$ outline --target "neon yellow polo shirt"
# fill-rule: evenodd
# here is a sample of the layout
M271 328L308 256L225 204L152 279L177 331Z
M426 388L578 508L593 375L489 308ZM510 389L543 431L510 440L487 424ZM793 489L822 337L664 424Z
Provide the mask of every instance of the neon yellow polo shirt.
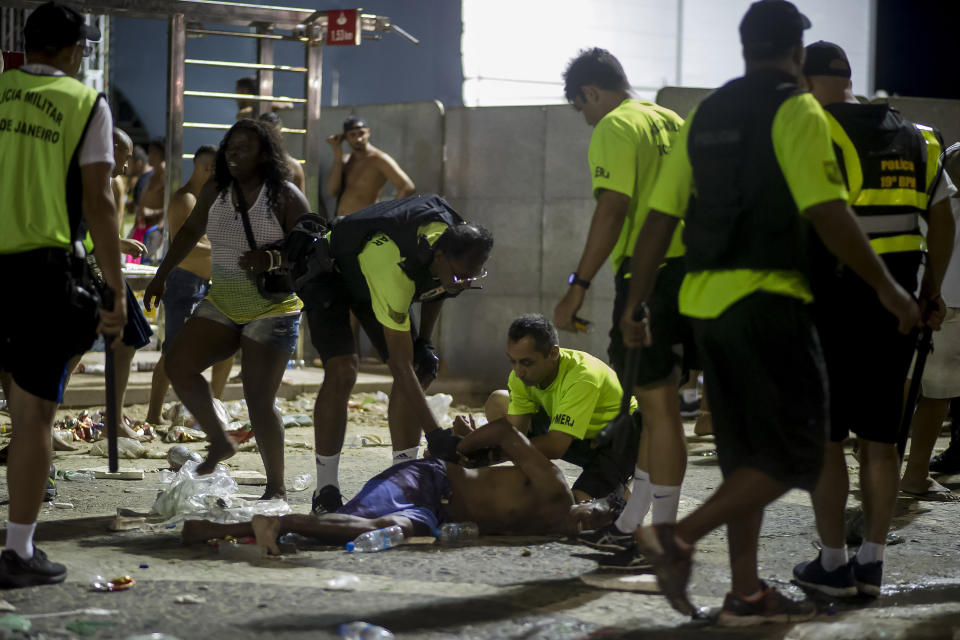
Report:
M562 432L582 440L593 438L609 422L618 415L623 391L615 372L604 362L587 353L570 349L560 348L559 369L556 377L546 389L524 385L511 371L508 381L510 400L508 415L527 415L536 413L542 408L550 417L550 430ZM631 398L631 411L636 410L637 404L635 398Z
M804 212L811 206L834 200L847 200L847 193L836 160L824 112L812 95L804 93L789 98L781 104L773 120L771 135L777 160L799 211ZM807 278L797 270L730 269L687 272L679 294L679 312L691 317L705 319L716 318L734 303L758 291L794 297L810 303L813 299ZM674 152L668 157L650 200L650 208L683 219L694 186L692 168L687 150L688 133L695 116L695 110L688 117L675 144Z
M670 153L683 121L675 112L648 101L627 99L600 120L595 127L590 142L588 157L592 180L593 195L597 198L602 188L628 196L630 200L628 212L616 244L611 253L610 259L614 272L618 271L622 263L632 255L637 237L648 212L648 201L664 160ZM666 257L670 258L684 255L681 224L674 235Z
M370 291L372 307L376 318L385 327L399 331L410 331L409 309L416 294L415 282L409 278L400 266L404 259L397 245L385 234L379 233L372 237L358 255L359 266ZM442 222L432 222L418 227L418 235L424 235L432 247L448 226Z

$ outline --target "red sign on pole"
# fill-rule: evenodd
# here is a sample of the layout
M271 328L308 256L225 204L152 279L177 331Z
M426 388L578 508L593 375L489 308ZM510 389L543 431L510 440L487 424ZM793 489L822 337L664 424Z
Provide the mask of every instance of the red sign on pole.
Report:
M347 9L343 10L328 10L328 15L326 45L340 45L353 46L360 45L361 37L360 15L358 9Z

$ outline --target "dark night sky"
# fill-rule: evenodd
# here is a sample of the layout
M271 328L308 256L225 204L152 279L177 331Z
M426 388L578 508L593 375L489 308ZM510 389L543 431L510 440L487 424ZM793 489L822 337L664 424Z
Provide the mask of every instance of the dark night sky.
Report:
M882 89L893 95L960 99L960 0L877 0L877 24L875 88Z

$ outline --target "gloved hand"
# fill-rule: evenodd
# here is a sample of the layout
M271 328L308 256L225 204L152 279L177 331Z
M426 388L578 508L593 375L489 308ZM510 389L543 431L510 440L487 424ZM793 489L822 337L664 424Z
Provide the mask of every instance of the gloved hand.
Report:
M439 367L439 358L435 348L429 340L422 338L417 338L414 343L413 362L414 370L419 383L425 391L437 376Z
M432 457L451 462L459 462L461 458L460 454L457 449L462 437L454 434L451 429L436 429L426 434L426 438L429 451Z

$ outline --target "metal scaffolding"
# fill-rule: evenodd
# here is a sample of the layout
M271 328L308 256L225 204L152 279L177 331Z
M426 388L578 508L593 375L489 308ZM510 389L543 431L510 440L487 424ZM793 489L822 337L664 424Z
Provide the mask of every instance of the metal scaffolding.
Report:
M319 205L318 196L320 154L323 137L319 130L322 50L328 25L328 12L288 7L278 7L211 0L77 0L69 3L79 11L95 15L168 20L168 92L166 134L166 163L165 210L171 194L182 184L183 128L210 129L228 129L233 123L185 122L184 101L185 96L235 100L241 99L257 102L257 113L264 113L276 102L304 105L304 125L299 128L284 128L283 132L304 135L304 166L306 195L314 211ZM258 85L257 95L190 90L185 87L185 69L187 64L256 70ZM249 62L195 59L185 56L188 36L252 38L257 40L257 62ZM360 13L361 35L363 39L379 39L382 33L393 31L417 45L417 39L392 23L389 17ZM305 77L303 97L274 96L274 74L278 72L300 73ZM278 65L274 63L274 43L279 40L303 43L304 51L304 66ZM31 10L42 4L43 0L3 0L4 6ZM218 29L210 26L247 27L253 31Z

